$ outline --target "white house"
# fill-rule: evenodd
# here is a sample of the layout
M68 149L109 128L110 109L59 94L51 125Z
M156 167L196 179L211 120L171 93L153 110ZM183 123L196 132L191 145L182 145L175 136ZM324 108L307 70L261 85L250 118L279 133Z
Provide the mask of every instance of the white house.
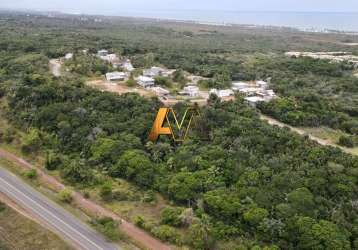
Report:
M257 92L257 94L258 96L263 98L264 100L264 101L268 102L277 97L274 91L272 90L264 90Z
M97 55L100 57L109 55L108 54L108 50L106 50L102 49L103 50L99 50L97 53Z
M264 81L260 80L261 81L256 81L256 85L261 88L264 89L266 89L268 87L268 83Z
M196 86L186 86L188 87L184 87L183 91L180 92L180 94L185 95L187 95L191 97L195 97L199 96L199 88Z
M65 56L65 60L69 60L73 58L73 53L67 53Z
M229 89L222 90L212 89L210 90L210 94L214 94L221 98L228 97L234 95L234 94L233 90Z
M265 101L263 97L257 96L254 96L250 97L246 97L245 100L250 106L255 107L256 107L257 104L261 102L264 102Z
M239 90L239 92L244 94L248 96L251 96L256 94L258 92L263 90L260 88L248 87L250 88L244 88Z
M106 76L107 81L124 81L128 79L129 75L128 73L122 72L110 72L112 73L107 73Z
M167 77L173 74L174 70L170 70L159 67L153 67L149 69L143 71L143 75L149 77L163 76Z
M139 76L137 80L139 85L145 88L150 87L155 85L155 80L153 78L145 76Z
M132 64L128 59L127 61L126 61L122 64L122 68L128 71L129 72L131 72L135 69Z
M168 92L170 91L161 87L151 87L150 90L154 92L157 96L164 96L169 95L170 92Z
M155 77L161 75L164 70L165 69L163 69L159 67L153 67L149 69L143 71L143 75L149 77Z
M119 61L119 59L116 54L108 54L105 56L100 56L101 59L105 61L108 61L110 63L114 63Z
M227 89L223 90L219 90L219 97L224 98L222 97L226 97L233 96L234 95L234 91L230 89Z
M248 88L250 85L249 83L243 82L233 82L232 84L232 88L234 91L238 91L242 89Z

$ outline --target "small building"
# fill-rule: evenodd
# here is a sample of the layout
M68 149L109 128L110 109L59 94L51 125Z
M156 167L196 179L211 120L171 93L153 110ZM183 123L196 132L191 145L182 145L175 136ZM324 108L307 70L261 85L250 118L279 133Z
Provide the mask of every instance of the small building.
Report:
M265 89L268 87L268 83L264 81L260 80L258 81L256 81L256 85L260 88Z
M103 60L113 64L119 61L119 59L116 54L108 54L105 56L98 56Z
M137 80L139 85L145 88L151 87L155 85L155 80L153 78L145 76L139 76Z
M250 87L250 84L245 82L233 82L232 85L232 90L236 91L240 91L242 89Z
M122 61L117 60L119 61L114 63L113 62L113 66L116 68L121 68L126 71L130 72L134 71L135 68L133 66L130 60L128 59L126 59Z
M234 95L234 91L230 89L220 90L215 89L211 89L209 93L212 94L214 94L221 98L228 97Z
M99 57L106 56L108 55L108 51L103 49L104 50L99 50L97 53L97 54Z
M250 106L255 107L256 107L258 103L266 101L264 100L265 99L259 96L253 96L249 97L246 97L245 100Z
M124 81L128 79L129 75L128 73L124 72L110 72L112 73L107 73L106 76L107 81Z
M163 69L159 67L153 67L149 69L143 71L143 75L149 77L153 77L160 76L164 70L165 69Z
M199 88L196 86L186 86L188 87L184 87L183 91L179 92L180 95L186 95L191 97L195 97L199 96Z
M151 87L150 90L154 92L157 96L166 96L170 94L170 91L161 87Z
M173 74L174 70L170 70L159 67L153 67L149 69L143 71L143 75L148 77L152 77L161 76L167 77Z
M260 88L252 87L248 87L250 88L244 88L239 90L240 93L242 93L247 96L251 96L256 95L257 91L258 92L263 90Z
M126 61L122 64L122 68L129 72L131 72L135 70L135 69L130 61L128 61L130 60Z
M65 60L69 60L73 58L73 53L67 53L65 56Z
M266 103L267 102L268 102L277 97L274 91L272 90L265 90L257 92L257 96L262 97Z

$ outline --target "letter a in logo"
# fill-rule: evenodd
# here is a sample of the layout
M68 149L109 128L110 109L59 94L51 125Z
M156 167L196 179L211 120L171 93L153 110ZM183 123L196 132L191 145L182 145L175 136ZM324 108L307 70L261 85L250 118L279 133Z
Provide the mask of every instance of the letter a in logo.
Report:
M200 116L199 112L198 112L197 108L188 108L185 113L180 123L178 122L177 117L173 109L169 108L160 108L159 110L148 139L153 142L157 140L160 135L171 135L175 142L183 142L186 138L191 125L193 120L196 116ZM178 131L179 136L177 136L170 121L169 116L171 114L174 119L176 128ZM168 122L168 127L164 127L164 122ZM188 124L184 127L184 123Z

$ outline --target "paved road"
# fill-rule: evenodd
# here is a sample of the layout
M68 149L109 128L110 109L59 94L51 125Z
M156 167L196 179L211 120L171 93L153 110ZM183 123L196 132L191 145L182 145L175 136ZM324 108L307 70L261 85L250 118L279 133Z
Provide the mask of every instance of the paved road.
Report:
M0 192L8 197L19 205L28 213L37 217L61 237L70 242L78 249L85 250L114 250L119 248L115 245L106 241L103 236L93 230L88 226L80 221L68 212L28 185L5 169L0 166Z

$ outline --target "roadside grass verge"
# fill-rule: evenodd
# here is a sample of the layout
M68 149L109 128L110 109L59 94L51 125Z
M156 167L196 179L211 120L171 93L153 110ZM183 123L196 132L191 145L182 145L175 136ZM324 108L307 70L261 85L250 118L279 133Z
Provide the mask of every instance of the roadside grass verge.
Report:
M45 250L71 250L74 249L65 242L58 237L58 236L22 215L11 208L5 205L0 202L2 209L0 209L0 249L11 249L34 250L40 249Z

